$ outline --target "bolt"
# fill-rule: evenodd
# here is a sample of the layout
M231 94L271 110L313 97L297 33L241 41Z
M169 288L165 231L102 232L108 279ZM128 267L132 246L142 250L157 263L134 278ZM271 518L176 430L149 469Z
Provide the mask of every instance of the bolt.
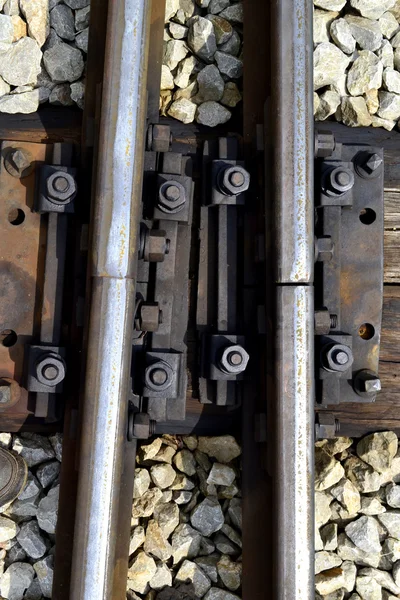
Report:
M14 149L5 156L4 163L6 169L9 174L17 178L21 178L27 176L31 172L32 168L32 162L29 157L28 153L20 149Z
M243 361L243 358L241 354L237 352L231 352L228 356L228 360L231 365L236 366L241 365Z
M346 365L349 361L349 357L347 353L343 351L340 351L336 353L333 358L335 362L339 365Z
M372 371L368 370L362 370L357 373L354 379L353 383L353 387L356 393L361 396L372 397L376 395L382 388L381 381L377 375L377 374Z
M381 165L383 161L383 160L378 154L374 153L375 154L370 155L366 161L364 165L365 170L369 173L372 173L378 169Z
M158 192L158 203L157 207L163 212L173 214L180 212L183 208L186 202L186 194L185 189L182 184L174 180L163 182L161 185Z
M343 344L335 343L324 346L321 350L322 366L327 370L333 372L345 372L350 368L354 360L351 348Z
M250 183L250 174L241 166L237 165L237 166L224 167L218 172L217 179L217 185L221 193L225 195L238 195L248 190Z
M35 372L37 380L43 385L53 387L59 384L64 380L66 373L66 367L64 359L61 356L54 352L46 352L39 358L36 364Z
M48 380L51 381L55 380L58 377L59 373L59 369L54 365L46 365L42 370L43 377Z
M365 382L365 391L368 393L375 393L381 391L382 388L380 379L378 377L371 379L367 379Z
M231 375L236 375L244 372L247 366L249 359L249 354L245 351L243 347L239 345L231 345L224 348L221 357L219 365L220 369L225 373Z
M239 187L243 185L245 181L245 177L244 177L243 173L236 171L235 172L231 174L229 179L232 184L236 187Z
M330 314L330 328L332 329L336 329L338 324L338 318L336 314Z
M57 177L54 181L53 183L54 189L58 191L59 192L64 192L69 188L69 184L66 178L64 177Z
M354 173L350 169L342 167L338 167L329 172L329 181L330 187L333 192L338 194L342 194L348 191L353 187L354 183Z
M168 377L168 375L165 370L161 368L156 368L158 369L154 369L151 373L151 380L155 385L162 386L166 381Z
M47 178L46 185L48 198L52 203L59 204L66 204L72 201L77 192L77 185L75 179L71 174L61 171L55 171Z
M179 188L175 185L169 185L165 191L165 196L168 200L172 201L176 201L178 200L180 196L180 192Z

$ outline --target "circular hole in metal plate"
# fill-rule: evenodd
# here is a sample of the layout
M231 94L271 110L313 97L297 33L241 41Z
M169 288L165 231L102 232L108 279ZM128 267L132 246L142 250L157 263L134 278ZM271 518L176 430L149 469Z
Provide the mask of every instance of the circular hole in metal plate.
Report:
M14 208L9 211L8 215L8 219L9 223L15 226L19 225L23 223L25 219L25 214L23 210L18 208Z
M15 345L17 341L18 337L15 331L8 329L6 330L1 331L0 336L0 340L2 345L6 347L11 347Z
M369 340L373 338L375 334L375 330L372 324L368 323L363 323L359 328L358 332L360 337L365 340Z
M360 211L359 218L362 223L366 225L371 225L376 219L376 215L375 211L369 208L365 208Z

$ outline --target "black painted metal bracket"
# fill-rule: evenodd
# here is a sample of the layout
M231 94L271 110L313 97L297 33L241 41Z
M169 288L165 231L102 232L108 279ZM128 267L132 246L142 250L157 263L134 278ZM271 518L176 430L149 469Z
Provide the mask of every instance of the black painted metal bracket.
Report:
M383 250L384 216L383 181L384 169L382 149L365 146L346 145L337 143L329 156L316 162L316 228L315 313L317 402L322 405L330 405L345 402L373 402L381 386L378 373L383 294Z

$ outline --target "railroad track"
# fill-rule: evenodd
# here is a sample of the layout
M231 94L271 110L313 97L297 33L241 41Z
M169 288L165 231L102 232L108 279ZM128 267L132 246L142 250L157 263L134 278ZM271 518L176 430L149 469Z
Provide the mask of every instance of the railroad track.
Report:
M226 124L213 129L158 116L165 5L155 0L92 0L84 112L46 107L23 119L1 114L0 129L4 157L8 147L30 153L49 172L11 181L2 170L0 182L25 210L25 224L18 223L19 213L3 215L18 226L7 230L0 242L5 263L16 263L15 249L26 256L23 273L10 279L18 289L2 308L3 340L0 356L1 376L16 379L22 394L0 413L1 431L64 432L53 593L55 600L125 599L136 445L153 434L236 435L242 442L243 548L242 599L303 600L314 596L313 465L314 458L315 366L314 308L319 300L320 270L314 288L314 145L311 4L305 0L278 0L269 6L257 0L244 2L244 67L243 108ZM367 144L383 154L386 168L375 188L378 199L385 186L385 222L376 234L385 248L384 276L382 252L377 259L374 297L377 323L380 318L380 280L384 277L380 375L383 390L374 403L361 404L317 404L317 423L330 431L336 419L344 435L359 436L382 428L400 432L397 410L398 317L399 309L397 249L398 245L398 134L368 129L354 131L333 122L328 124L336 143L354 147ZM39 176L44 201L46 178L61 170L78 179L74 214L29 213ZM51 394L44 383L22 384L24 354L27 343L40 353L50 345L68 374L61 395ZM326 124L318 126L319 158L328 158L334 146ZM229 168L247 194L233 193L223 175ZM22 329L20 299L26 292L31 301ZM378 353L366 350L365 365L376 365ZM248 377L243 378L241 366L249 357ZM161 388L167 383L176 387L167 397ZM176 193L185 202L176 211ZM172 186L171 197L160 192ZM218 356L228 348L226 362ZM19 343L11 344L15 329Z

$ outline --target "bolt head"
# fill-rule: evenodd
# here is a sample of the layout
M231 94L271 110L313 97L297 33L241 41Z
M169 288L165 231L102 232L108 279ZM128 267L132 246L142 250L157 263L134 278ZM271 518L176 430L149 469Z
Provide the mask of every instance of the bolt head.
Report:
M30 162L28 158L24 152L20 149L16 149L18 150L14 150L11 154L11 159L17 169L18 168L22 173L22 171L30 166Z
M161 368L157 368L159 369L154 369L151 373L151 380L155 385L162 386L167 380L168 376L167 372L163 369Z
M222 353L220 361L220 367L223 372L234 375L244 372L247 366L249 359L249 355L243 347L239 345L230 345L225 347Z
M330 187L332 191L338 194L343 194L350 190L353 187L355 179L354 178L354 173L350 169L342 167L338 167L329 172L329 181Z
M71 174L61 171L56 171L49 176L46 182L47 194L51 202L63 204L69 203L75 196L77 192L77 185L75 179Z
M160 360L150 365L145 369L144 378L145 386L150 390L157 393L167 391L171 386L174 379L174 372L169 364L165 360Z
M369 379L368 378L365 382L365 391L368 393L375 393L380 392L382 388L380 379L377 377Z
M365 170L370 173L374 172L375 171L380 167L383 162L383 160L378 154L374 153L375 154L370 155L366 161L364 165Z
M333 357L334 361L339 365L346 365L349 361L349 356L346 352L342 351L338 351Z
M172 181L167 181L161 184L158 195L158 208L163 212L171 214L174 214L182 210L186 202L186 194L185 189L181 183L171 180Z
M222 169L218 178L218 182L222 192L228 195L237 195L248 190L250 183L250 174L242 167L238 165L225 168Z
M31 173L33 169L33 164L29 152L26 151L20 148L15 149L7 153L4 159L4 164L6 169L9 174L17 178L21 178L25 177Z
M351 348L343 344L333 343L321 349L322 359L322 365L326 370L336 372L345 372L350 368L354 360L353 354Z
M244 184L245 180L243 173L237 171L233 173L232 173L230 177L230 181L232 185L234 185L236 187L240 187Z
M179 200L180 196L180 192L179 188L175 185L170 185L166 188L165 193L165 197L170 201L175 202Z
M54 381L57 377L59 373L59 370L57 366L53 365L45 365L42 370L43 377L48 380L50 381Z

